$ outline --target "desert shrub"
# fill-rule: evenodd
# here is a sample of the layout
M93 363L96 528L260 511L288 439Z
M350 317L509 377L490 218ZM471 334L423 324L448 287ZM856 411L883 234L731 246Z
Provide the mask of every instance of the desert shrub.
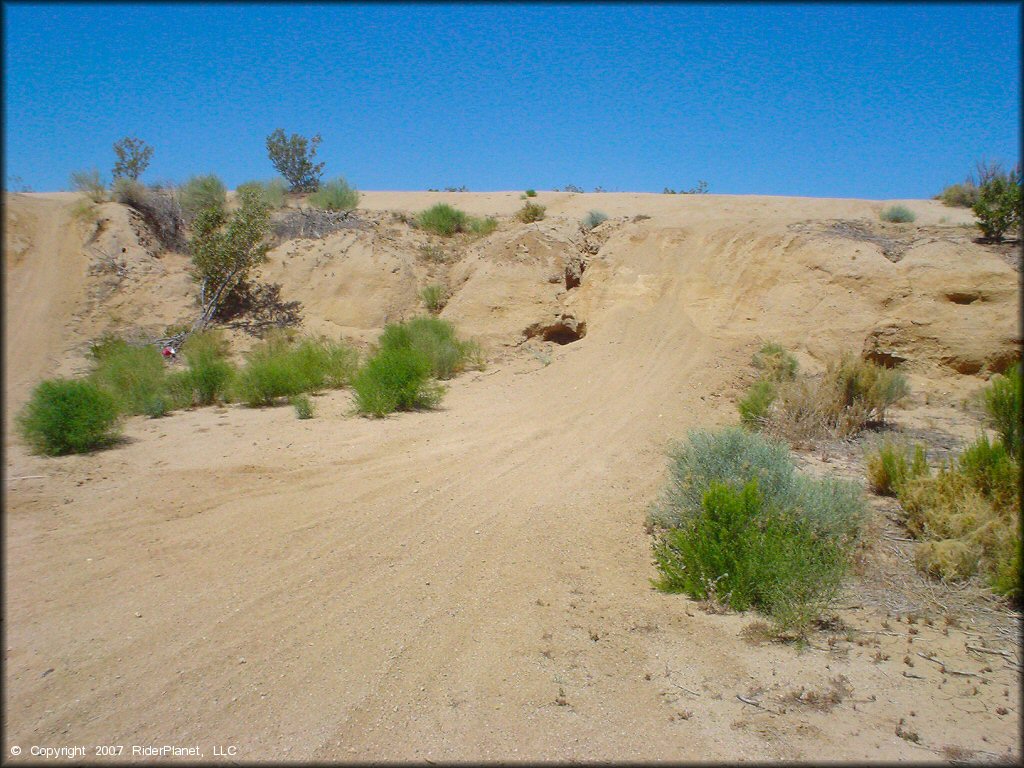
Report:
M440 203L416 215L415 219L416 225L420 228L442 236L452 236L458 232L465 231L468 226L469 218L465 213L444 203Z
M1020 460L1022 455L1022 393L1022 378L1021 367L1019 363L1005 375L994 376L988 387L981 393L989 426L998 432L1003 443L1013 456Z
M768 502L758 489L757 479L751 479L740 488L713 481L702 497L700 507L682 526L665 532L655 545L654 554L660 577L654 584L664 591L686 593L697 599L714 599L740 611L755 607L772 617L783 629L804 632L833 602L839 593L847 562L847 552L839 542L822 536L807 519Z
M179 192L180 205L186 221L191 221L200 211L211 208L223 211L226 205L226 189L222 181L214 174L200 176L193 176L182 186Z
M795 511L822 535L845 541L856 536L864 515L864 502L855 485L844 481L803 478L797 474L788 448L783 444L737 428L729 428L715 432L701 431L691 432L686 442L673 447L669 456L670 482L648 514L649 525L667 528L683 527L701 512L703 498L713 483L727 484L737 491L753 479L757 481L759 492L768 507Z
M608 219L607 214L597 210L590 210L581 221L581 228L587 232Z
M184 247L184 220L179 200L175 190L170 188L149 188L134 180L127 178L117 178L113 184L112 196L115 201L131 207L139 213L164 247L171 249L178 249Z
M74 203L71 209L71 216L76 220L89 224L95 224L98 217L98 210L96 204L90 198L81 198Z
M947 206L954 207L972 208L977 202L979 198L979 189L972 181L968 180L963 183L955 184L946 187L939 195L939 199Z
M880 214L881 221L897 223L909 223L915 221L916 215L906 207L901 205L895 205L883 210Z
M320 338L305 338L295 341L285 333L270 334L262 343L248 353L245 364L235 379L235 393L240 400L253 407L271 405L276 399L329 388L337 388L349 384L355 373L358 357L357 353L345 344Z
M77 191L83 192L93 203L100 203L106 201L107 197L107 190L106 185L101 178L98 169L92 169L87 171L78 171L72 172L70 176L72 187Z
M239 185L236 189L236 194L241 196L243 192L253 193L259 196L270 209L279 209L284 207L286 200L287 184L282 178L275 178L268 181L250 181Z
M17 426L22 437L34 451L47 455L57 455L86 452L110 443L114 439L118 412L117 402L113 396L89 380L52 379L41 382L34 390L30 400L17 417Z
M837 426L848 420L858 429L870 421L884 422L888 408L909 394L909 387L904 376L900 373L855 356L847 354L828 365L824 379L824 388L832 395L830 404ZM857 429L845 429L847 434Z
M444 389L430 379L431 363L425 354L416 349L405 347L382 347L361 368L353 382L357 410L364 414L381 417L398 410L408 410L432 407L439 403Z
M124 137L113 145L116 159L112 175L115 181L119 179L125 179L136 181L148 166L153 154L153 149L140 139L133 137Z
M922 476L908 480L897 490L906 527L914 537L922 540L916 551L917 566L929 575L946 580L962 580L979 573L987 577L995 590L1019 599L1018 584L1012 578L1020 576L1020 466L1001 442L991 442L983 434L953 461L948 462L934 477Z
M227 342L219 332L207 331L189 337L181 349L188 366L188 376L187 383L191 390L190 404L199 405L208 405L227 398L235 369L227 359L228 351Z
M525 196L530 198L538 196L536 190L532 189L527 189L525 192Z
M92 347L91 353L94 359L94 367L88 376L92 383L114 398L120 411L132 414L148 413L154 409L154 402L158 402L165 390L165 365L159 351L153 346L135 346L121 339L107 338Z
M773 381L780 382L795 379L798 369L798 362L795 357L782 346L776 343L772 342L766 344L753 356L752 361L753 366L761 371L763 376Z
M486 236L496 230L498 225L497 221L491 217L469 217L467 225L468 231L479 236Z
M421 289L420 296L427 310L435 314L441 311L445 305L447 298L447 293L444 285L432 284Z
M978 220L977 224L985 237L1000 243L1008 231L1018 230L1021 224L1022 193L1021 189L1022 179L1020 167L1007 174L999 169L994 169L989 176L980 186L978 199L971 208Z
M867 475L871 489L880 495L895 496L905 481L920 476L926 476L930 474L924 447L920 445L909 446L884 440L877 451L867 456Z
M350 186L344 178L339 177L335 180L322 184L317 191L308 196L307 202L314 207L330 211L349 211L355 208L358 203L359 197L358 191Z
M313 418L313 405L308 395L303 394L293 396L290 401L294 408L298 419L303 420Z
M278 128L266 138L268 156L276 170L288 181L293 192L310 192L318 189L324 163L313 163L317 149L322 140L319 134L309 139L297 134L287 137L283 129Z
M546 207L536 203L526 202L522 208L516 214L516 218L523 223L530 223L539 221L545 218Z
M479 354L479 347L472 342L463 341L458 338L454 326L449 321L435 317L416 317L405 322L386 326L379 340L380 349L414 349L428 360L431 375L439 379L448 379L467 368L475 367L474 360Z
M747 394L738 404L738 408L742 425L750 427L757 427L767 418L768 412L777 395L775 387L772 382L764 379L760 379L752 385Z

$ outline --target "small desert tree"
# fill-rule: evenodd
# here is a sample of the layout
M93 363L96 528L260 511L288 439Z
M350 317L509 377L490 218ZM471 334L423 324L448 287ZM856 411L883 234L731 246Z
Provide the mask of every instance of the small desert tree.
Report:
M977 224L985 237L1000 243L1007 231L1013 231L1020 227L1021 221L1022 196L1021 187L1021 170L1019 166L1007 174L997 167L983 177L979 190L978 199L973 206L973 210L978 220Z
M269 246L266 239L270 229L269 206L257 190L247 189L240 193L241 207L229 216L222 208L212 207L200 211L193 224L193 237L189 244L193 267L193 276L200 284L201 317L193 324L193 331L201 330L210 322L221 302L235 286L245 279L252 268L263 261Z
M124 137L113 145L116 159L112 174L114 179L125 178L132 180L137 180L141 174L145 171L149 164L153 154L153 149L140 139L133 137Z
M322 142L319 133L310 140L296 133L287 138L283 129L279 128L267 137L266 142L269 157L275 168L290 184L292 192L314 191L318 189L324 163L314 163L317 146Z

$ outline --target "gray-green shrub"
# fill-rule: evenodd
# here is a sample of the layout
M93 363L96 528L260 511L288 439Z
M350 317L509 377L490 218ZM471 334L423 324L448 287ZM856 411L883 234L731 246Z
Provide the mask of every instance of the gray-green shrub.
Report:
M524 205L516 214L516 218L523 223L531 223L545 219L546 206L527 201Z
M294 408L298 419L303 420L313 418L313 405L308 395L302 394L293 396L290 401Z
M794 379L798 370L798 362L794 356L778 343L771 342L766 344L753 356L752 361L753 366L761 371L764 376L773 381L780 382Z
M906 207L901 205L895 205L883 210L880 214L880 217L883 221L897 223L909 223L915 221L916 215Z
M288 187L286 182L280 178L275 178L267 181L250 181L239 185L236 189L236 195L241 196L243 192L256 193L270 209L281 209L285 204Z
M435 314L441 311L445 306L447 299L447 291L443 285L435 284L431 284L424 287L420 292L420 296L427 310Z
M34 390L29 402L16 418L16 424L22 437L35 452L47 455L57 455L86 452L108 444L116 437L116 425L118 417L118 406L114 396L87 380L51 379L42 381Z
M607 214L597 210L590 210L581 221L581 226L586 232L592 229L608 219Z

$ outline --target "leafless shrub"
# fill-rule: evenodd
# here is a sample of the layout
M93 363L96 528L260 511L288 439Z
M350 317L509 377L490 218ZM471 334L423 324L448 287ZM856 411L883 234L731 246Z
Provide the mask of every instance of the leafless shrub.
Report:
M279 242L295 239L320 239L334 232L349 228L358 228L362 223L349 211L331 211L319 209L289 209L275 214L272 218L272 231Z

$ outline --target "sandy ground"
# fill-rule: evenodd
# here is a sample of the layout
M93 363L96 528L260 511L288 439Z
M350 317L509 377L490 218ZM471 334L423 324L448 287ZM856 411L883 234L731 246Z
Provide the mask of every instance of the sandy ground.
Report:
M872 532L834 630L817 633L807 649L756 638L757 615L711 614L690 599L655 592L645 512L665 478L665 447L693 428L735 423L735 400L747 383L750 354L767 338L785 343L811 371L839 349L877 349L904 359L916 396L893 419L969 438L977 424L962 402L1019 351L1018 274L1000 255L972 242L967 213L927 201L901 201L919 213L915 227L874 226L888 202L755 197L540 193L549 218L528 227L507 220L485 240L449 244L409 229L397 216L445 199L476 215L510 216L521 204L517 193L366 193L359 209L372 228L277 246L262 273L303 302L307 329L371 341L384 322L415 313L417 286L439 279L453 291L445 316L486 345L491 365L453 380L441 409L373 421L351 416L351 396L342 390L316 397L317 419L299 422L290 408L214 407L125 422L123 443L95 454L51 459L29 455L9 427L5 431L5 750L73 746L122 745L129 760L132 746L198 746L206 761L234 746L239 761L596 760L639 761L1020 759L1016 615L996 600L971 609L921 584L886 537L900 537L878 501ZM120 206L104 205L98 233L70 223L67 195L9 196L5 258L5 420L44 376L81 370L88 338L127 324L156 329L188 316L190 298L183 257L141 247ZM525 327L567 316L586 322L586 336L565 346L522 341ZM874 243L834 234L836 221L866 221L904 249L894 262ZM896 584L890 601L871 579L884 563L930 599L909 600ZM96 269L96 249L126 255L123 275ZM575 221L596 207L612 218L585 238ZM582 254L587 264L580 287L567 288L559 275ZM421 259L425 245L449 250L438 264ZM819 450L809 462L841 464Z

